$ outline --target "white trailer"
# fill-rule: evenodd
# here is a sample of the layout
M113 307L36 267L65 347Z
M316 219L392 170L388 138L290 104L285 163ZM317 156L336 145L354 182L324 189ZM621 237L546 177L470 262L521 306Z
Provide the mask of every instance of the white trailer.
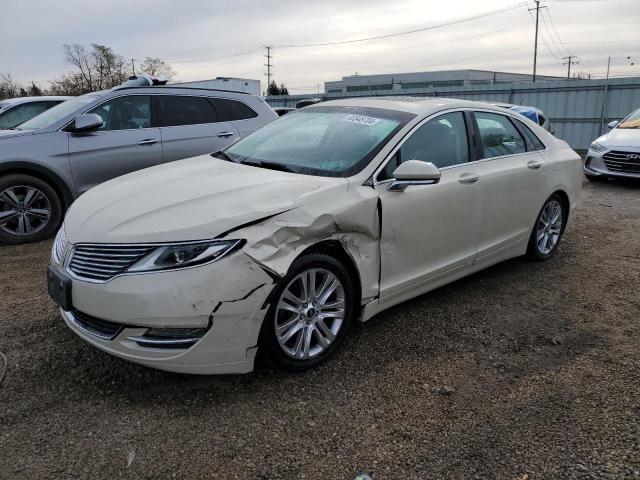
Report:
M250 93L259 96L261 95L261 88L259 80L248 79L228 77L218 77L214 79L186 82L182 82L171 84L177 86L183 86L197 88L217 89L241 92Z

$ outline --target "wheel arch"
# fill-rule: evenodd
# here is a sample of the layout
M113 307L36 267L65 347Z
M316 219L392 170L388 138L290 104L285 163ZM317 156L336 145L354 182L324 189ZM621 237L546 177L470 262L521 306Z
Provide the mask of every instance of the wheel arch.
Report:
M64 211L70 206L74 199L72 191L63 179L57 174L48 168L36 164L17 161L12 162L8 162L0 164L0 177L15 174L22 174L31 175L38 178L43 181L47 182L56 192L62 200Z
M556 189L549 197L554 195L558 195L562 201L564 214L564 219L562 227L563 231L565 227L570 214L570 210L571 206L569 197L565 190L561 189Z
M327 239L314 244L304 249L297 258L305 254L312 253L322 253L332 256L341 262L347 270L353 283L355 289L356 297L362 301L362 286L360 272L354 259L340 241L331 239Z

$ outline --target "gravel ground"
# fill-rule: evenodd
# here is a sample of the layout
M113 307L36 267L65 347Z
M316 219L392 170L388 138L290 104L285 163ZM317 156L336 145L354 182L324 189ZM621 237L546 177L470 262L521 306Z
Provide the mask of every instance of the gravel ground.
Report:
M640 478L640 184L612 182L605 184L585 184L583 203L555 258L543 264L514 259L403 304L354 329L334 360L314 371L292 376L260 366L256 373L244 376L202 377L164 373L122 361L90 347L69 331L46 295L45 273L51 243L0 248L0 349L8 358L8 373L0 389L0 478L134 478L351 479L360 471L379 479L445 478L470 479Z

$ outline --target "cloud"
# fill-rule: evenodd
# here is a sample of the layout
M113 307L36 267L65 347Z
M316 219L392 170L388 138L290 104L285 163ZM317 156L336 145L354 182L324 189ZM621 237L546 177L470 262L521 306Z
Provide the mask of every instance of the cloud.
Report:
M0 69L25 82L34 80L43 84L70 69L64 62L62 47L64 43L103 43L126 57L140 60L147 56L157 56L172 61L180 79L185 81L220 76L235 76L264 79L263 45L295 44L345 40L415 29L514 5L516 0L452 0L448 2L417 0L349 0L325 0L318 2L291 0L268 2L253 0L222 1L198 0L172 1L150 0L97 2L25 0L3 5L3 27L0 31L0 41L4 46ZM312 48L277 48L273 49L274 79L290 86L290 91L315 91L318 84L357 72L363 74L473 68L530 72L533 53L533 21L526 7L449 27L376 41ZM560 0L547 2L553 25L544 12L540 30L539 62L541 74L562 75L565 69L558 58L570 53L581 57L577 69L597 75L604 74L607 55L615 56L613 72L623 74L640 73L637 67L629 66L625 56L635 56L640 65L640 46L637 41L640 13L634 0ZM219 58L250 50L248 54L231 58Z

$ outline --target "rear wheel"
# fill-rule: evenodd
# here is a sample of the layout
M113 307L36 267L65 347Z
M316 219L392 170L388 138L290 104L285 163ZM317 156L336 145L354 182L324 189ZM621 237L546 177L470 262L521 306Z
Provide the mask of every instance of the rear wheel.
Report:
M353 318L357 303L355 298L353 283L345 267L333 257L325 254L308 254L302 256L294 262L286 276L282 278L272 295L272 301L263 326L261 343L270 361L277 366L287 371L302 371L315 367L331 357L344 338Z
M530 238L527 253L528 257L534 260L545 260L551 257L556 251L564 230L567 213L563 201L558 194L554 194L546 200L537 218L532 232Z
M45 239L51 236L55 231L60 221L62 214L62 203L55 191L48 183L34 176L23 174L13 174L0 178L0 242L11 244L26 243Z

